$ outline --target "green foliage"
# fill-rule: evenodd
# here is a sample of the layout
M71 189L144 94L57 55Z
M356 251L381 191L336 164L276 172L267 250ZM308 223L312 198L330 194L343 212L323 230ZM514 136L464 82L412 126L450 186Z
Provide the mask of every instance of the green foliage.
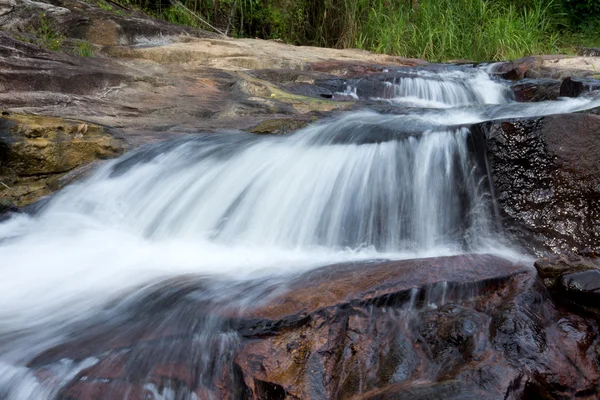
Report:
M535 0L531 7L519 9L514 5L486 0L421 0L418 7L400 3L390 11L390 2L380 0L378 6L370 8L366 18L356 17L356 47L410 57L420 57L435 61L441 61L454 59L487 60L516 59L527 54L538 54L557 50L557 36L553 32L554 26L550 17L550 4L542 0Z
M597 31L600 30L600 0L563 0L563 9L569 25L572 31L588 32L591 34L598 34Z
M593 26L600 12L600 0L180 0L184 6L212 25L234 37L255 37L267 39L280 39L288 43L343 48L354 47L401 56L426 58L433 61L468 59L476 61L512 59L527 55L560 51L559 47L565 40L559 40L559 34L577 39L576 35L564 34L572 31L583 32L582 27L572 28L574 21L586 20L586 26ZM190 12L165 0L119 0L129 5L139 7L170 22L205 29L210 29ZM581 34L587 37L592 36L589 30Z
M88 41L77 41L79 42L75 43L71 51L73 55L84 57L94 57L93 44Z
M38 20L37 27L34 32L37 39L37 44L41 47L54 51L59 51L64 41L65 37L57 32L54 22L51 19L47 18L46 14L41 14Z

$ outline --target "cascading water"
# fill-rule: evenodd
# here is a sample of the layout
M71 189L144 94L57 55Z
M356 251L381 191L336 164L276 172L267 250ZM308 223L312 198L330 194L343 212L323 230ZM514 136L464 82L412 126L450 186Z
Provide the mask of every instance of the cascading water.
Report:
M375 81L349 81L343 93L337 95L354 99L365 98L388 101L393 104L418 107L437 108L465 107L481 104L505 104L511 101L514 97L510 88L499 82L491 80L485 71L477 69L467 70L435 72L423 70L405 71L399 74L389 72Z
M60 389L73 379L93 379L80 373L91 366L111 370L94 357L85 355L46 364L35 356L68 339L76 340L82 332L99 331L118 344L122 337L121 324L128 320L127 334L178 329L195 332L188 341L162 352L153 349L132 356L147 366L156 360L186 357L200 387L215 379L216 364L230 364L239 339L225 321L198 314L199 304L230 311L256 305L271 294L285 291L286 278L302 271L336 262L382 258L409 258L475 252L507 252L496 229L493 203L482 137L475 137L465 125L489 119L576 111L600 105L599 99L577 99L535 104L511 104L505 86L476 73L448 75L427 74L398 80L380 95L401 103L416 99L446 107L471 106L467 109L413 110L399 115L358 112L312 126L288 136L266 138L238 132L194 135L141 148L98 169L93 176L58 193L36 216L16 215L0 225L0 399L49 399L63 396ZM200 398L186 389L158 386L148 377L150 367L135 378L148 398ZM160 316L160 323L147 319L150 310ZM234 386L236 371L228 371ZM447 295L444 284L441 299Z

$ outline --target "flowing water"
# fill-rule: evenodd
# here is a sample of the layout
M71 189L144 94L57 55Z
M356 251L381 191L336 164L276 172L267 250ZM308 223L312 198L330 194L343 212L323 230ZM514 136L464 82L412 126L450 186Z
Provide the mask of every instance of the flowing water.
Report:
M310 126L291 135L266 137L240 132L193 135L140 148L99 168L88 180L69 186L49 200L35 216L16 215L0 225L0 399L48 399L57 397L61 387L99 360L93 358L65 359L50 365L52 380L26 367L33 357L94 324L110 326L130 314L141 313L153 304L163 282L192 276L202 281L196 300L229 307L248 308L268 295L285 289L286 278L307 270L332 263L385 258L396 259L483 252L513 256L517 254L498 231L493 193L485 153L485 139L472 134L466 125L492 119L571 112L600 106L600 99L582 98L532 104L514 104L510 90L501 82L492 81L481 69L443 73L421 72L412 77L391 79L378 97L393 105L430 107L402 109L396 114L380 114L368 111L356 112ZM199 374L207 374L216 359L229 363L238 340L205 317L203 328L185 350L204 349L192 357ZM193 394L145 384L148 398L195 398ZM184 318L174 310L168 311L163 322ZM146 358L169 356L145 354Z

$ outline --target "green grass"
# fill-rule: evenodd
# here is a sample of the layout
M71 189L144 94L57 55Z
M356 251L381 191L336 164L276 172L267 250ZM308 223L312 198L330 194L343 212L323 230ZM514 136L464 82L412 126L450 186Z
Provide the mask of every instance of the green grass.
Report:
M369 7L367 18L355 17L357 34L355 40L356 47L384 53L423 58L434 61L445 61L455 59L467 59L477 61L514 59L529 54L549 53L558 51L558 37L553 31L549 1L536 0L531 8L518 9L514 6L485 0L422 0L418 8L414 9L402 3L391 10L388 2L381 0L376 7Z
M597 29L581 30L586 26L600 26L600 0L181 0L184 5L197 15L222 31L228 30L229 35L235 37L257 37L267 39L280 39L291 44L344 48L360 48L382 53L440 61L463 59L482 61L513 59L532 54L564 52L566 47L596 43ZM179 6L167 6L159 0L117 0L128 7L135 7L173 23L211 30L188 12ZM103 9L114 12L113 7L104 0L96 0ZM576 9L572 4L586 2L583 9Z
M92 43L88 41L79 41L74 44L74 45L71 51L72 54L77 56L84 57L94 57L94 51Z
M58 51L61 50L62 45L65 39L66 38L56 30L54 22L45 15L45 14L41 14L38 20L37 27L33 32L37 39L37 44L41 47L54 51Z

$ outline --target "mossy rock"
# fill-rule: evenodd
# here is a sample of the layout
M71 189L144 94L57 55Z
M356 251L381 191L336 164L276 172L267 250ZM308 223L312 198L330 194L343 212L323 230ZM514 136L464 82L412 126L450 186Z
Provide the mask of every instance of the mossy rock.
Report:
M249 129L250 132L258 134L283 134L301 129L305 127L313 121L304 119L283 118L279 118L273 119L266 120L255 126Z
M42 116L14 114L0 116L0 197L8 198L19 206L28 204L35 201L40 197L50 194L61 187L56 181L66 173L96 160L115 157L122 153L125 147L123 141L112 136L104 127L82 121Z

